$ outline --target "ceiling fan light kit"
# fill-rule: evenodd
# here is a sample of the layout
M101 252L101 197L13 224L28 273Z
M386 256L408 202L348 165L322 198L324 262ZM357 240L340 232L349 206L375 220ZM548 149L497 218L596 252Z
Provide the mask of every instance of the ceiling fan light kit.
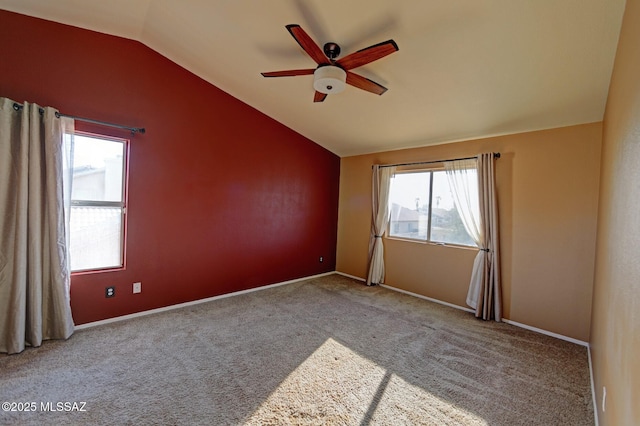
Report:
M331 65L326 66L322 66L317 68L314 73L314 81L313 86L316 91L326 94L333 94L341 92L346 88L346 79L347 75L345 71L339 67Z
M389 40L373 45L350 54L343 58L337 59L340 54L340 47L335 43L331 42L324 45L324 50L320 48L299 25L295 24L286 25L287 29L300 46L318 66L314 69L300 69L260 73L265 77L287 77L314 74L313 86L315 90L314 102L323 102L328 94L338 93L344 90L347 84L368 92L380 95L387 91L387 88L369 79L352 72L351 70L375 61L399 50L394 40Z

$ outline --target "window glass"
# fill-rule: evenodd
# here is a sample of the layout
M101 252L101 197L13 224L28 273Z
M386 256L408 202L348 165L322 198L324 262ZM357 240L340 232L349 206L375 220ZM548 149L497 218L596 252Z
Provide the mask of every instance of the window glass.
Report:
M435 171L433 174L433 204L432 211L430 240L434 242L439 242L472 246L476 245L466 230L455 205L453 197L449 185L448 179L445 171Z
M396 174L391 180L391 185L389 202L390 210L390 220L389 235L405 238L420 239L424 240L428 239L429 219L430 183L430 173L404 173Z
M124 198L125 188L126 140L116 139L108 139L97 136L80 135L76 134L74 138L72 153L73 161L73 173L71 191L70 231L70 255L71 271L77 271L121 267L124 263L124 238L125 209Z
M123 220L122 209L118 207L102 207L72 206L70 218L70 258L72 271L84 270L122 266L122 246L121 241Z
M467 232L456 208L445 171L438 170L417 172L397 173L391 180L389 203L390 214L388 236L442 243L472 246L477 246L473 240ZM477 201L477 194L473 195Z
M85 136L75 135L73 153L73 169L72 200L99 201L114 201L121 202L123 193L123 165L125 144L121 141L108 140Z

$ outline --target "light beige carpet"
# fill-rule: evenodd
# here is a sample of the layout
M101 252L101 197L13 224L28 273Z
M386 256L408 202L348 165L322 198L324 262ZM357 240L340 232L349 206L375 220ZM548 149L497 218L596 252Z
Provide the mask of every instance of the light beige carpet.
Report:
M292 424L379 425L423 424L428 425L590 425L594 424L586 348L508 325L477 320L470 314L378 287L371 288L337 274L153 315L79 331L66 342L49 342L18 355L0 356L0 402L35 403L36 412L0 412L0 424L127 424L288 425ZM48 407L78 409L86 411L42 411Z

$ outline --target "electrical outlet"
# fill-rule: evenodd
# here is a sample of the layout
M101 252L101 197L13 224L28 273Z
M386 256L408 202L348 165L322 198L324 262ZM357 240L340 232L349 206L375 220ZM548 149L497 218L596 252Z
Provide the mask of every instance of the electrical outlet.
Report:
M323 261L323 256L320 256L319 258L319 262L322 263Z
M109 287L106 287L105 290L105 296L106 298L110 298L115 296L115 287L113 286Z
M141 293L141 282L136 282L134 283L133 284L133 292L134 294L139 293Z

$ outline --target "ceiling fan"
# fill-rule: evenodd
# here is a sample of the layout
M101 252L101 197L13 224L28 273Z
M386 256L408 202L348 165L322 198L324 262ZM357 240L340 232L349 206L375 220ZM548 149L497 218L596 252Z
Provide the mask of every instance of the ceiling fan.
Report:
M302 48L318 65L315 69L302 69L260 73L265 77L283 77L305 75L314 75L314 86L315 91L314 102L323 102L327 95L341 92L347 84L375 94L382 95L387 88L367 78L361 76L350 71L355 68L362 66L384 57L399 50L394 40L388 40L371 46L348 55L338 60L341 49L337 44L332 42L326 43L322 50L304 30L297 24L286 25L287 29Z

